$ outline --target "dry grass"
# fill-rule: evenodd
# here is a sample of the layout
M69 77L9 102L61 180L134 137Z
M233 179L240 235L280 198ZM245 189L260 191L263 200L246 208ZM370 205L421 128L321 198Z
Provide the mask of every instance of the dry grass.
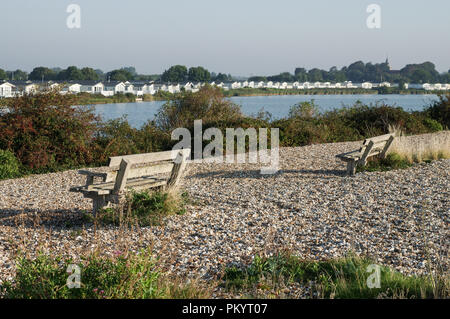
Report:
M397 136L392 145L388 153L397 153L403 158L407 159L409 163L419 163L421 162L439 159L446 159L450 158L450 130L434 133L412 136ZM399 135L398 132L395 133Z

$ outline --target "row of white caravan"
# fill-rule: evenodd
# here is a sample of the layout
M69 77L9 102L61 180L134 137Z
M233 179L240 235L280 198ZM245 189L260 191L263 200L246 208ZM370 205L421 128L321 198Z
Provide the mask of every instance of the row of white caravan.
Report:
M153 95L160 91L171 93L178 93L183 91L196 92L207 83L195 83L189 82L182 84L166 84L130 82L118 82L110 81L106 82L98 81L84 81L63 83L53 82L12 81L0 83L0 97L8 97L19 96L25 93L35 92L44 88L58 88L63 94L72 93L83 93L100 94L104 96L112 96L120 93L124 94L129 93L139 96L146 94ZM274 82L237 81L228 83L219 83L211 82L210 85L220 87L226 90L248 88L290 89L316 89L320 88L341 89L352 89L356 88L369 89L380 87L385 87L398 86L389 82L375 83L368 82L360 83L353 83L350 81L340 83L322 82ZM450 90L450 84L406 84L405 87L412 89L437 90Z

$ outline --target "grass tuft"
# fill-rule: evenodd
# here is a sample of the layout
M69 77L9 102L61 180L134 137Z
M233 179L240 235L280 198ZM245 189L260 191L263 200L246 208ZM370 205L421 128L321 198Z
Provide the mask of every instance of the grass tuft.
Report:
M450 282L448 277L414 276L407 276L380 265L380 288L369 288L367 282L371 274L368 267L374 264L372 260L351 255L344 258L325 261L309 261L287 254L279 254L271 257L262 257L256 256L251 264L247 267L242 269L236 267L226 268L223 280L223 286L232 291L246 291L251 293L259 289L276 291L295 282L312 287L311 296L317 298L431 298L448 298L450 294ZM436 278L439 278L439 284L436 286Z
M367 171L373 172L374 171L387 171L397 169L404 169L412 166L413 164L407 159L403 157L396 153L390 153L384 159L378 158L370 158L367 163L365 167L358 166L357 170L358 172Z
M73 259L66 259L40 254L35 259L19 258L17 273L13 282L5 282L0 289L0 297L18 299L154 299L205 298L209 297L209 290L201 286L195 281L187 282L179 278L172 278L168 276L159 269L156 259L147 251L141 251L140 253L125 255L118 251L114 257L108 258L102 258L95 255L90 255L79 263L74 263ZM74 264L80 267L80 288L68 288L67 281L71 273L67 273L68 266Z
M126 203L123 207L115 207L102 209L98 214L98 219L101 223L120 225L123 223L128 224L138 225L143 227L148 226L155 226L162 225L165 217L173 214L182 215L186 212L185 206L189 201L187 192L181 193L175 189L166 192L158 191L153 191L131 192L128 196Z

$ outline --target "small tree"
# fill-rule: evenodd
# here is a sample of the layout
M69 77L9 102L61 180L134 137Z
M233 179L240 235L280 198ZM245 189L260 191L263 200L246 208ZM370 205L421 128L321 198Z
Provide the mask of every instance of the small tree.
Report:
M293 105L290 109L289 114L289 118L294 118L298 117L305 118L311 118L317 115L318 115L319 111L318 107L315 103L313 99L309 102L303 102Z
M175 97L164 104L160 109L156 117L156 126L164 131L170 131L176 128L188 128L193 127L194 120L202 119L204 123L233 121L242 117L242 114L239 106L225 99L220 89L207 85L201 88L199 92L193 93L189 92Z

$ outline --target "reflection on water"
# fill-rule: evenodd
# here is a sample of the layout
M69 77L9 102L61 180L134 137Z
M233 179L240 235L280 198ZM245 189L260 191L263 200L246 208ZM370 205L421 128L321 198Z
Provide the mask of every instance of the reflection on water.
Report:
M288 115L290 107L295 104L300 102L309 101L313 99L322 112L346 106L351 106L358 100L366 104L384 103L390 105L399 106L408 111L418 111L422 110L434 100L438 100L436 95L315 95L290 95L280 96L265 96L233 97L229 99L235 103L240 105L243 113L249 115L255 114L262 109L272 114L273 118L280 118ZM166 102L163 101L156 101L152 102L144 102L113 104L97 105L95 107L96 113L101 116L104 120L119 118L125 115L130 123L133 127L140 127L149 120L152 120L160 107Z

